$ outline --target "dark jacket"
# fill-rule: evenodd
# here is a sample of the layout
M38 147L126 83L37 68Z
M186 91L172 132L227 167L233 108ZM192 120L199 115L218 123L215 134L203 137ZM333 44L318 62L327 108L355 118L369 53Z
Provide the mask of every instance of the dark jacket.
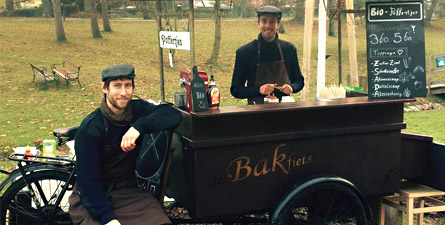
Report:
M238 49L236 52L236 59L233 73L232 82L230 90L232 95L237 98L247 98L257 96L262 96L259 92L260 86L255 84L258 51L257 48L259 40L261 44L261 54L260 56L261 62L267 62L279 60L280 56L277 44L279 42L282 50L288 75L291 82L290 84L293 90L293 94L299 92L304 86L304 78L301 72L298 61L297 51L294 45L288 42L278 39L278 35L272 43L265 42L260 33L258 40L254 40ZM247 82L247 88L246 85L246 80Z
M106 190L104 190L104 183L108 181L103 179L111 175L100 170L103 163L113 163L103 159L101 154L104 150L105 145L119 145L123 136L131 126L118 127L109 122L108 133L108 138L105 137L105 129L103 117L99 109L96 109L83 120L77 132L75 145L77 172L77 186L82 204L86 207L93 218L103 224L111 220L116 218L113 212L113 208L106 198ZM172 106L164 104L157 106L142 100L134 100L130 102L133 110L133 122L132 126L142 134L163 130L171 130L178 126L182 119L182 114ZM135 157L130 156L136 154L139 148L127 153L122 152L124 159L134 161L129 164L127 162L122 164L133 166L128 170L130 178L134 174ZM124 165L115 165L118 167Z

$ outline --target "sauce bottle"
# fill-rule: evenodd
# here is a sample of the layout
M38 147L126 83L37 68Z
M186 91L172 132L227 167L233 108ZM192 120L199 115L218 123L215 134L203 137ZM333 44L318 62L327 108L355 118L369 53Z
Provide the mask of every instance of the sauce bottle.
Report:
M210 67L211 72L211 76L208 89L207 91L207 95L209 104L209 109L215 109L219 108L220 100L220 93L219 89L216 85L216 82L214 78L212 67Z
M28 144L27 147L26 147L24 155L25 155L24 158L24 159L29 160L33 160L33 157L29 157L32 155L30 148L30 147Z

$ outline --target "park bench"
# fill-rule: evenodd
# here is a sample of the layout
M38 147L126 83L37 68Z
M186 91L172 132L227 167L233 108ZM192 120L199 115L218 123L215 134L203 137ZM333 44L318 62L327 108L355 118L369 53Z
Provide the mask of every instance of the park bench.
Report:
M51 67L54 74L56 74L64 79L65 79L67 87L69 87L69 82L78 80L77 81L81 89L83 89L79 79L80 67L82 66L79 66L70 60L66 58L65 58L63 62L59 64L53 64Z
M46 72L46 67L39 67L31 63L29 63L32 69L33 73L33 81L31 82L34 82L35 78L37 75L43 77L44 81L45 81L44 85L44 89L46 89L46 87L47 83L54 82L56 83L57 89L59 85L59 81L58 78L54 73L50 74Z
M428 95L431 94L439 95L445 93L445 80L432 81L432 74L438 72L444 72L445 70L445 53L440 53L442 54L438 54L427 56L426 57L426 65L428 69L426 71L428 90Z

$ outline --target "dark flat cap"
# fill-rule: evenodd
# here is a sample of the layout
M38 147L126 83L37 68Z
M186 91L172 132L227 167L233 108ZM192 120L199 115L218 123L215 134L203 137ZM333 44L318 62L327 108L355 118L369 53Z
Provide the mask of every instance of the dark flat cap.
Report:
M102 72L102 81L104 82L108 80L113 80L117 79L122 78L134 79L135 75L133 66L128 64L116 64L118 65L114 65L110 66L104 70Z
M283 17L282 16L282 13L280 9L274 6L268 5L269 6L264 6L257 9L257 15L258 17L264 14L271 14L277 16L279 18Z

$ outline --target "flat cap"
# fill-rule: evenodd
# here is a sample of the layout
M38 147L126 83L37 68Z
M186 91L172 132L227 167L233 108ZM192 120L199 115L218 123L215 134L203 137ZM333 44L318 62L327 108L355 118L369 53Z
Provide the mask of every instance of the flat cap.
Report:
M264 14L271 14L277 16L279 18L283 17L282 16L282 13L280 9L274 6L268 5L269 6L264 6L257 9L257 15L258 17Z
M122 78L134 79L135 75L133 66L128 64L117 64L108 67L104 70L102 72L102 81L104 82L108 80L113 80L117 79Z

